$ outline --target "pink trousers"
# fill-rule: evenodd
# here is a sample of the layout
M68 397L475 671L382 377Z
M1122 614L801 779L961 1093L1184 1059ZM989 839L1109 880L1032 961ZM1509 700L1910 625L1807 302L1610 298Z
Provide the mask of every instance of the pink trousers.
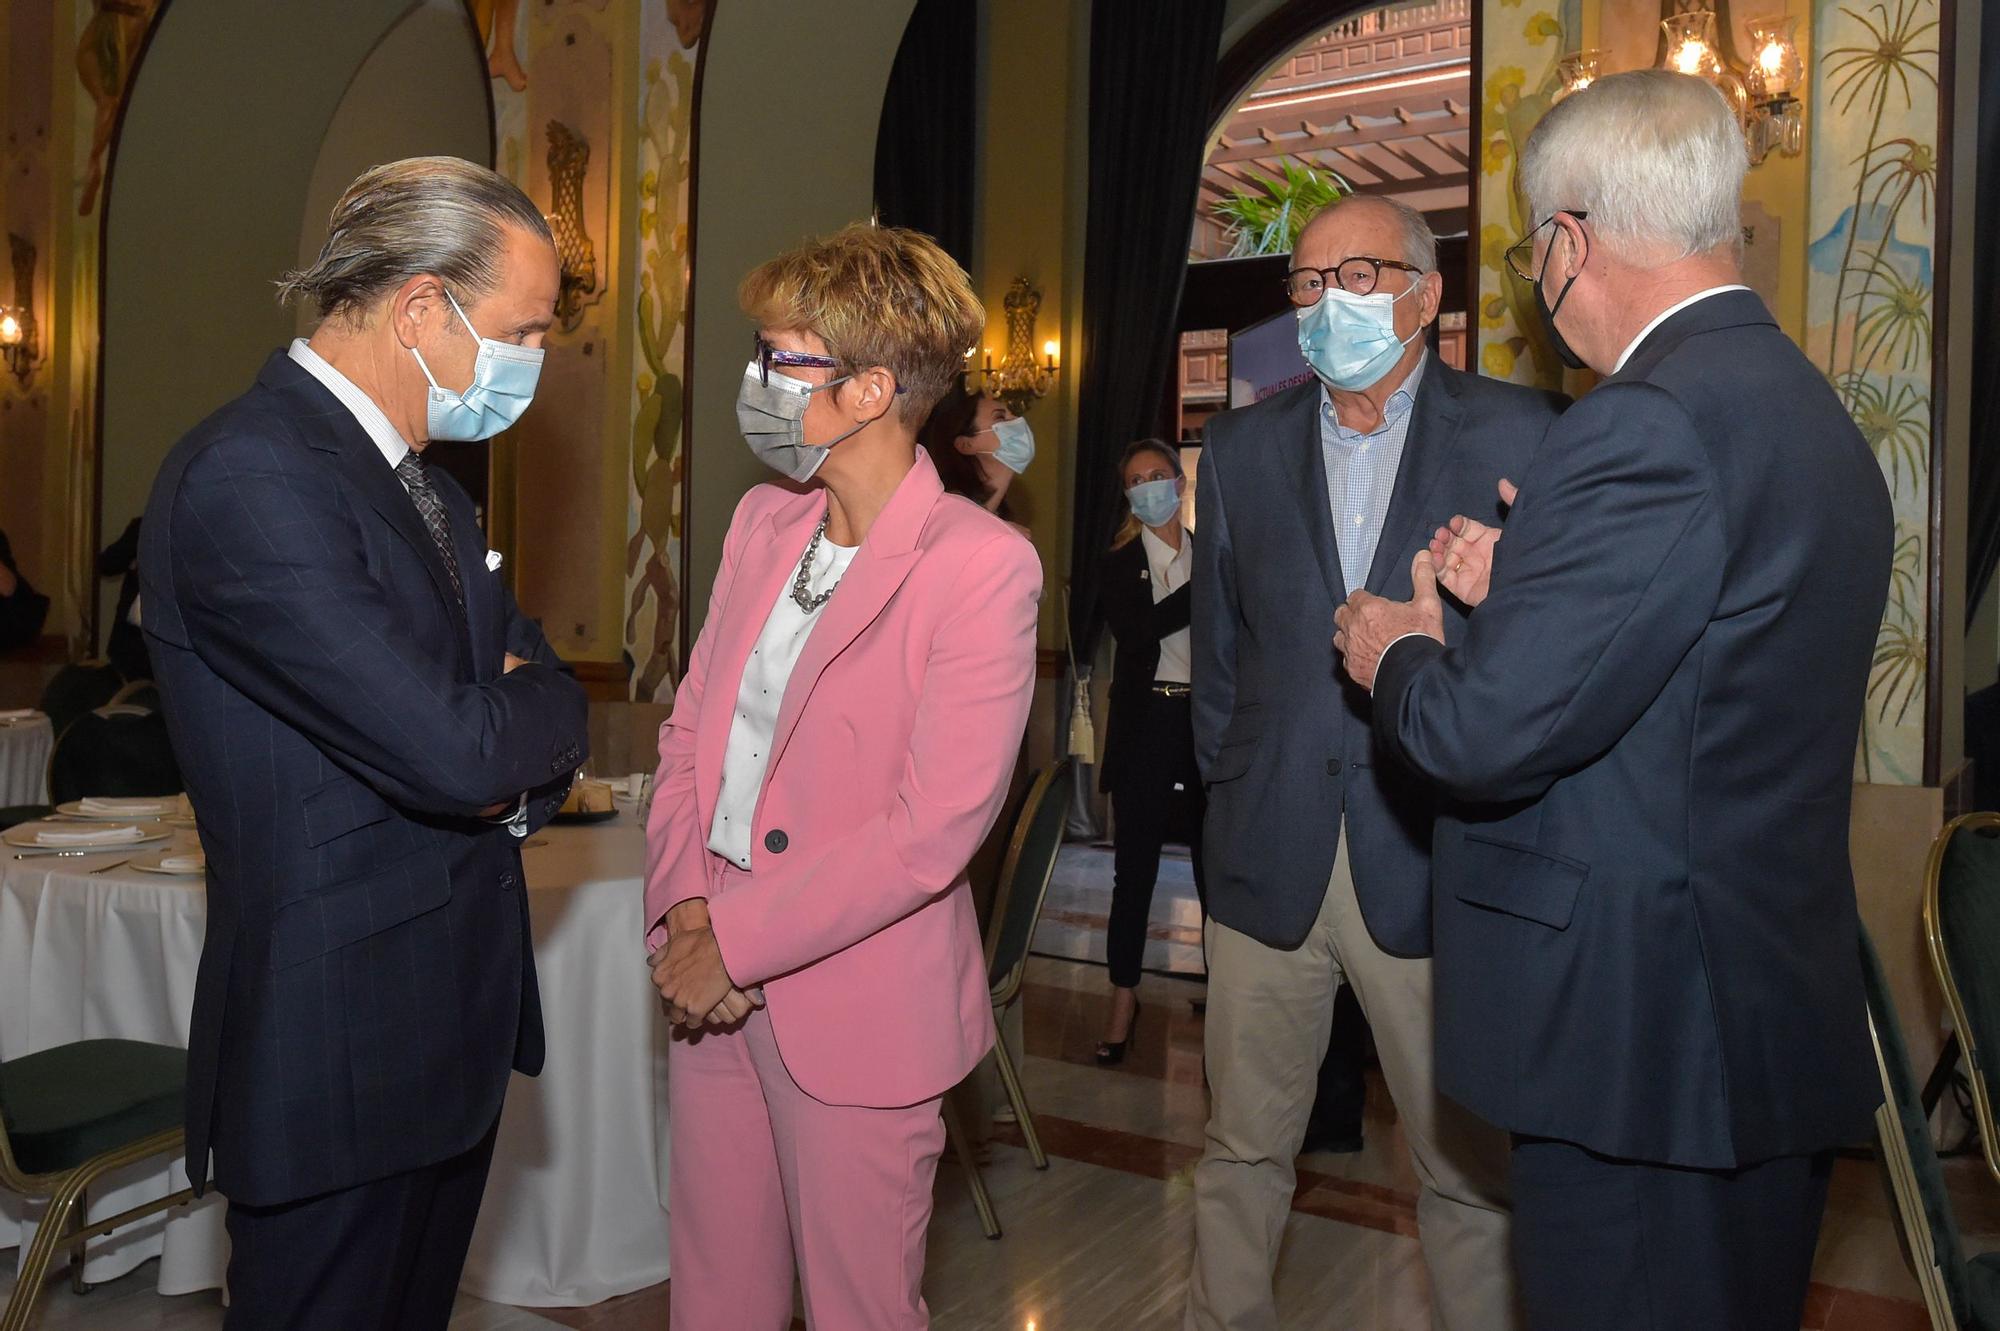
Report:
M737 1030L674 1039L669 1061L671 1320L672 1331L783 1331L791 1325L793 1275L796 1267L810 1331L921 1331L931 1325L921 1286L935 1172L946 1140L937 1099L900 1110L833 1106L812 1099L795 1084L782 1062L767 1014L759 1009Z

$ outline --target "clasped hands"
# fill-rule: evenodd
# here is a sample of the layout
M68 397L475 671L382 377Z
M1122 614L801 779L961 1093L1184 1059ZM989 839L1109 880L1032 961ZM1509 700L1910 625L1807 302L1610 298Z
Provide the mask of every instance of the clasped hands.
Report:
M754 996L736 987L726 971L711 925L706 901L698 898L682 902L669 911L665 920L669 933L668 943L650 958L653 982L666 1002L671 1022L696 1029L704 1025L719 1027L735 1025L763 1005L761 994Z
M1436 530L1427 548L1418 552L1412 563L1413 598L1405 602L1394 602L1357 589L1335 613L1334 648L1341 653L1348 675L1371 692L1382 655L1398 638L1419 633L1443 642L1443 611L1440 588L1468 607L1478 606L1488 594L1494 550L1503 529L1460 515ZM1519 490L1505 478L1497 485L1502 504L1513 505Z

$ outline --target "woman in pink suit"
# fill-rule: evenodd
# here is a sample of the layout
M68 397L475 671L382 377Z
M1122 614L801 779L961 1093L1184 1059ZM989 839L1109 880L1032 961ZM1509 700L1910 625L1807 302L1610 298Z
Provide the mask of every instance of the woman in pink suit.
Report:
M739 423L757 455L797 485L756 487L735 511L705 622L660 741L645 907L656 982L684 1033L670 1051L672 1324L687 1331L780 1331L789 1325L795 1268L814 1331L896 1331L929 1326L920 1288L935 1166L944 1146L939 1100L990 1048L993 1032L979 932L964 867L998 816L1031 698L1040 565L1032 546L1004 521L944 489L915 432L958 373L985 317L961 269L923 235L859 225L766 263L744 281L739 300L760 331L738 398Z

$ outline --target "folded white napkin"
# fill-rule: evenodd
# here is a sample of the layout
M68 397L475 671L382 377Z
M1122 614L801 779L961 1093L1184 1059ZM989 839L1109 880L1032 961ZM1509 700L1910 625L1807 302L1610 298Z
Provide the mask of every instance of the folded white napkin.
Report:
M188 873L205 872L205 853L200 851L163 855L158 862L161 869L174 873Z
M34 708L18 708L16 709L0 709L0 722L8 722L32 719L41 714Z
M86 815L124 817L153 816L178 810L178 800L167 797L122 798L86 797L79 802L78 811Z
M80 829L48 827L37 827L34 839L37 845L55 847L90 846L99 845L113 846L145 839L147 832L135 825Z

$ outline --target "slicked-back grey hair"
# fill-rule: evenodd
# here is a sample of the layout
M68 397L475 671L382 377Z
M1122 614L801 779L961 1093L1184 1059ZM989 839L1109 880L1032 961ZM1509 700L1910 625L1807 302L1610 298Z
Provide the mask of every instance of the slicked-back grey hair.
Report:
M1532 132L1521 156L1521 181L1534 222L1539 223L1557 209L1588 211L1588 228L1616 256L1629 263L1652 268L1717 249L1741 250L1741 186L1748 165L1745 141L1735 117L1719 91L1701 78L1648 68L1604 77L1550 109Z
M286 274L277 284L282 303L312 300L321 318L356 315L413 276L435 274L460 301L490 293L499 282L498 265L507 226L519 227L554 243L545 216L516 185L489 169L453 156L409 158L370 169L349 186L331 212L326 240L312 265Z
M1350 193L1323 208L1308 220L1308 225L1344 207L1366 205L1385 209L1395 217L1402 232L1402 260L1418 267L1423 274L1437 270L1437 249L1435 235L1427 220L1421 212L1395 199L1383 196Z

